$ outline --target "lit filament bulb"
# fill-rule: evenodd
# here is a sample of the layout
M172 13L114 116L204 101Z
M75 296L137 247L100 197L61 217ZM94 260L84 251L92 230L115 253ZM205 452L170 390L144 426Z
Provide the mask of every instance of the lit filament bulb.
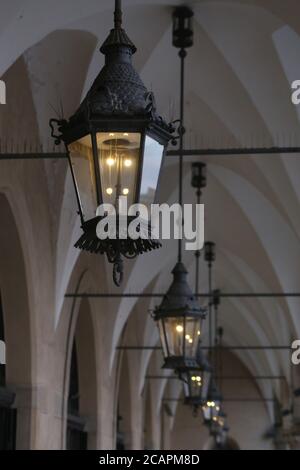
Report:
M123 188L123 195L127 196L129 193L129 189L125 188L124 190Z
M107 159L107 165L111 167L112 166L115 164L115 160L114 159L110 157L110 158Z
M178 333L182 333L183 331L183 326L182 325L178 325L176 326L176 330Z
M199 337L201 335L201 331L199 329L197 333Z
M112 195L113 193L113 189L111 188L107 188L106 192L108 195Z
M130 168L132 165L132 161L130 159L126 159L124 162L125 167Z

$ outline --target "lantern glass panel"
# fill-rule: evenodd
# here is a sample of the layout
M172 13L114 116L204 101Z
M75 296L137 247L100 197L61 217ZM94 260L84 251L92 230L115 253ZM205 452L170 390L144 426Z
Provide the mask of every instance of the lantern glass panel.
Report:
M207 400L207 401L203 407L204 408L202 408L205 421L216 421L218 418L220 412L221 406L220 402L218 401L211 401Z
M158 183L162 162L164 151L164 146L149 136L147 134L145 140L144 154L142 175L141 182L140 199L140 203L144 204L149 206L154 203L155 199L155 195Z
M71 165L73 169L77 191L79 197L82 213L85 220L88 220L96 216L97 203L96 190L96 184L92 144L91 136L88 135L72 143L68 147Z
M136 202L137 178L140 161L141 133L113 132L111 133L97 133L97 142L99 162L101 180L102 196L103 203L109 203L115 205L117 200L121 196L127 196L128 206Z
M199 369L191 370L186 372L186 376L184 382L183 381L184 387L185 398L198 399L200 402L205 400L207 396L208 389L210 377L210 372L205 370Z
M160 325L160 334L163 346L165 357L179 356L183 356L184 332L184 317L170 317L162 319L159 323Z
M200 339L201 333L201 324L202 322L200 317L187 317L185 323L185 357L195 357L196 359Z
M202 376L201 372L194 370L196 371L190 371L186 374L188 374L188 379L184 383L184 389L185 397L188 398L193 399L197 399L197 398L201 399L203 382Z
M197 317L186 317L188 318L182 317L167 317L159 321L160 327L160 335L164 350L165 356L185 357L190 358L196 358L201 332L201 319Z

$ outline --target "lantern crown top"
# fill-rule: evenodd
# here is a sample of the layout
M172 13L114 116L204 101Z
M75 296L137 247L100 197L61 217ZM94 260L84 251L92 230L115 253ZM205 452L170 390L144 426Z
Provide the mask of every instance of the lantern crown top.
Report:
M116 125L121 126L120 121L125 122L127 127L131 126L136 129L144 123L144 127L152 127L165 144L171 139L174 129L173 125L166 122L157 112L155 99L153 93L148 91L132 64L132 55L136 52L136 48L122 28L122 21L121 2L116 0L115 19L114 27L99 50L105 55L105 64L99 73L79 108L71 118L63 123L63 132L67 141L72 139L78 132L84 135L92 128L101 128Z
M112 48L121 47L127 48L130 53L134 54L137 50L135 46L132 42L127 35L125 31L122 27L122 17L121 0L115 0L114 24L114 28L110 32L107 38L99 50L105 55L109 53Z
M197 363L199 369L206 372L212 372L212 368L208 360L204 354L203 353L203 349L202 351L201 346L198 350L196 359Z
M173 277L173 281L160 306L156 310L156 317L159 318L165 317L187 316L205 318L206 314L206 309L201 308L197 300L193 294L187 280L187 270L182 262L178 262L172 271Z
M208 392L207 401L213 401L217 402L217 401L221 402L223 397L222 396L217 387L214 378L211 378L211 379Z

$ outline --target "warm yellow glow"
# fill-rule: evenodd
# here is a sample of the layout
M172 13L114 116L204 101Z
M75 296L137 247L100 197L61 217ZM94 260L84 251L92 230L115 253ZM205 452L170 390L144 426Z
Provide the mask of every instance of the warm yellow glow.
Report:
M216 411L220 411L220 407L216 407Z
M123 135L124 137L128 137L130 135L128 133L124 133Z
M216 423L217 419L216 417L215 417L213 417L213 421L215 421Z
M215 402L211 402L211 407L215 407Z
M199 329L198 331L198 336L202 335L201 334L201 331Z
M186 340L189 340L190 339L190 335L188 334L185 336Z
M193 343L193 340L191 338L187 341L191 344Z
M130 159L126 159L124 163L124 165L128 168L132 166L132 161Z
M110 137L114 137L116 135L114 133L110 133L109 135Z
M106 192L108 195L112 195L113 193L113 189L111 188L107 188Z
M107 161L107 165L109 166L113 166L115 164L115 160L112 158L108 158Z
M192 381L196 381L196 377L194 376L192 376Z
M198 382L201 382L201 377L199 376L197 376L196 379Z
M124 190L123 188L123 195L128 195L129 193L129 189L125 188Z
M183 326L182 325L178 325L176 326L176 330L178 333L182 333L183 331Z

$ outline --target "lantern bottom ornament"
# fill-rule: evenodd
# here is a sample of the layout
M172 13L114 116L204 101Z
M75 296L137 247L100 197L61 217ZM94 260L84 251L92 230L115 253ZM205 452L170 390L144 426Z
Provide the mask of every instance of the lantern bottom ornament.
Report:
M75 245L76 248L96 254L106 255L109 263L113 264L113 278L114 282L117 286L121 285L123 278L123 257L127 259L133 259L142 254L158 249L162 246L159 240L152 238L152 228L150 223L139 221L139 227L140 237L133 239L128 236L128 229L130 225L135 219L135 217L115 217L115 233L113 238L102 238L97 235L97 226L105 218L99 216L83 223L82 227L83 231L82 235Z

